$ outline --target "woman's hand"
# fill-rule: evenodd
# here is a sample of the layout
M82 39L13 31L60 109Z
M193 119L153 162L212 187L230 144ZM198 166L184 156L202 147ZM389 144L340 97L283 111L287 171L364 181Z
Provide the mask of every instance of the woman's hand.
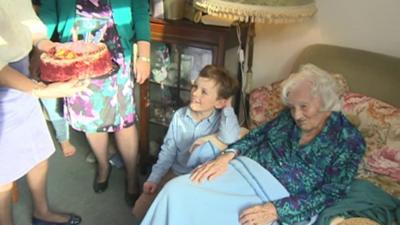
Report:
M137 57L133 66L134 66L134 73L136 77L136 81L138 84L142 84L149 78L150 74L150 42L146 41L139 41L135 44L137 44Z
M265 203L267 204L253 206L243 211L240 215L240 221L241 225L262 225L269 224L278 219L277 211L276 210L275 206L271 203Z
M201 165L194 169L191 175L191 180L196 183L200 183L201 182L205 179L207 180L211 180L219 176L225 172L227 170L229 162L235 157L235 153L231 152L218 156L215 160L213 160L205 163Z
M29 69L31 74L34 79L38 79L39 78L40 70L39 65L40 67L40 57L43 52L49 52L53 50L57 44L58 43L53 42L49 40L40 40L36 45L32 52L32 56L30 62Z
M78 92L86 90L91 80L87 79L83 80L74 79L66 82L59 82L48 84L47 86L39 85L37 86L40 88L34 89L32 91L32 95L33 95L39 98L52 98L67 97L72 95Z
M148 181L144 183L143 186L143 193L148 194L154 194L158 186L157 184L153 182Z
M47 39L43 39L43 40L38 41L35 46L35 48L41 52L49 52L53 50L56 46L56 45L60 43L56 42L52 42L52 41Z
M150 72L150 62L146 61L145 61L139 57L138 59L137 57L136 63L134 68L134 72L136 77L136 81L137 83L142 84L149 78Z

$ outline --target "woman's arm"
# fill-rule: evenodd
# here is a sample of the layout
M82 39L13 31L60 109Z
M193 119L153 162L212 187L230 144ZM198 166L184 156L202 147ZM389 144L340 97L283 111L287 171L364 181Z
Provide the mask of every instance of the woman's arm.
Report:
M150 28L149 2L150 1L136 0L131 0L132 20L134 32L134 40L136 41L138 49L137 50L137 58L133 60L135 63L134 67L134 71L136 78L136 83L142 84L149 78L150 72L150 39L151 35Z
M46 25L47 29L47 38L51 38L57 26L58 21L57 16L57 1L51 0L41 0L41 5L39 10L39 14L38 14L41 21Z
M25 92L31 93L34 89L38 89L42 87L41 85L29 79L18 71L7 65L1 69L0 72L0 86L7 87L19 90Z
M89 80L77 80L77 79L66 82L53 83L48 85L41 83L36 82L28 78L16 70L11 67L7 65L0 70L0 86L8 87L19 90L23 92L29 93L39 98L53 98L70 96L76 92L85 90L89 83Z
M325 169L324 182L318 187L310 192L292 196L283 199L272 201L276 208L280 219L279 220L289 224L306 220L319 213L327 207L333 204L344 196L357 171L358 165L363 155L365 147L365 143L361 135L353 129L353 131L345 128L342 133L349 134L343 137L340 145L335 148L341 149L337 151L336 157Z
M197 147L209 141L210 142L221 151L222 151L227 148L228 145L220 140L217 136L216 134L212 134L200 138L195 141L192 145L189 151L189 152L193 152ZM243 127L241 129L240 127L239 138L240 138L244 137L249 131L249 130Z
M267 141L268 130L269 130L271 126L269 123L262 125L251 130L242 138L232 144L228 145L227 149L233 149L238 150L240 155L261 154L261 152L259 148L261 144Z
M142 84L149 78L150 74L150 42L146 41L139 41L137 42L138 50L137 57L135 61L134 70L134 71L136 78L136 82L140 84Z
M137 42L141 41L145 41L149 42L151 37L150 26L149 4L149 1L137 0L131 0L132 20L135 35L134 40Z
M206 179L206 180L210 180L223 174L226 170L230 161L235 158L237 153L244 154L251 152L255 152L260 155L259 147L261 143L266 141L267 137L268 130L275 124L271 121L271 122L263 125L252 130L246 135L242 138L227 147L226 154L222 154L212 161L203 164L193 170L191 177L192 181L197 182L201 182ZM230 151L228 150L236 150L237 151Z

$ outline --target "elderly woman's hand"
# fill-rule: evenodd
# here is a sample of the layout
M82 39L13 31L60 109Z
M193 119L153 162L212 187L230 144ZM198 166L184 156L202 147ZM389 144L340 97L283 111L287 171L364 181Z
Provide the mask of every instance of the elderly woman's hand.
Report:
M253 206L243 211L240 215L240 221L241 225L262 225L269 224L278 219L277 211L276 210L275 206L271 203L265 203L267 204Z
M191 176L191 180L196 183L200 183L201 182L205 179L207 180L211 180L215 178L224 173L227 169L229 162L235 157L235 153L233 152L227 152L229 153L222 154L215 159L216 160L209 161L201 165L194 169Z

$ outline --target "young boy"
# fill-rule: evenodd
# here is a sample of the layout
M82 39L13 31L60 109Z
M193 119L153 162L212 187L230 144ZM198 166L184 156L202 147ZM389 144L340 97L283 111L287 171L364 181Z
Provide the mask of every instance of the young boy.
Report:
M189 173L193 168L186 165L190 155L190 151L195 150L195 145L199 145L207 141L215 141L209 135L215 134L217 140L225 144L229 144L234 142L239 139L240 126L237 118L231 105L231 98L238 90L238 84L236 80L230 76L227 70L211 65L206 65L200 72L191 89L191 99L189 105L181 108L176 111L170 124L158 157L157 163L153 165L151 174L143 186L143 192L133 207L132 212L138 219L142 219L159 191L164 184L176 176Z

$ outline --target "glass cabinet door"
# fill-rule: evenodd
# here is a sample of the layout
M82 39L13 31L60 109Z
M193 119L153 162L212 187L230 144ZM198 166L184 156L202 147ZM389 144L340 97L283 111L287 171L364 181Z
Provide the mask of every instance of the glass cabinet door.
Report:
M151 74L149 88L149 152L152 157L156 157L158 153L159 147L162 143L170 122L176 110L189 103L190 97L191 85L197 77L200 70L206 65L212 63L212 50L179 44L167 43L152 41L151 64Z

